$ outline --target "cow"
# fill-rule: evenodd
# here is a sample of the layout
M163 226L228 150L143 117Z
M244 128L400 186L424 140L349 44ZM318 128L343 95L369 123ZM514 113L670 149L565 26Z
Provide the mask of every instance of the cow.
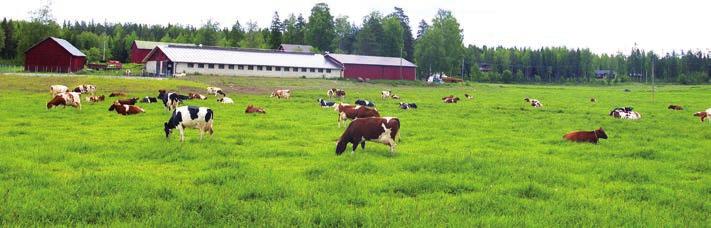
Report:
M452 97L454 98L446 98L442 101L445 103L456 103L461 99L457 97Z
M225 94L222 90L218 90L215 95L215 96L219 98L226 97L226 92Z
M113 92L108 96L111 97L126 96L127 96L127 94L123 92Z
M94 95L96 91L96 86L94 85L85 84L77 86L73 90L73 92L82 93L89 93L92 95Z
M405 103L401 102L399 105L400 108L403 109L407 110L410 109L417 109L417 107L416 103Z
M355 104L358 105L369 107L375 107L375 104L373 102L366 100L359 99L355 101Z
M198 93L189 93L189 95L188 95L191 99L195 99L206 100L207 98L207 97Z
M47 104L47 109L50 109L57 106L63 106L63 108L66 108L66 106L71 106L77 108L81 111L81 103L80 94L75 92L65 92L55 95Z
M442 99L440 100L452 99L456 97L453 95L447 95L449 96L442 97Z
M595 97L591 97L590 100L591 103L596 103L597 101Z
M347 108L353 108L357 106L355 105L347 104L343 103L339 103L339 104L333 106L335 111L338 113L339 113L343 110Z
M525 101L531 104L531 106L538 108L542 107L542 103L538 100L536 99L532 99L527 97L523 99L525 100Z
M707 118L711 118L711 108L710 108L706 110L701 112L697 112L692 115L699 117L700 117L701 122L703 123ZM711 124L711 121L710 122Z
M354 154L359 144L364 151L365 147L365 141L374 141L382 143L389 146L391 156L395 153L396 141L399 135L400 122L398 118L392 117L374 117L372 118L360 118L352 121L352 122L338 140L336 148L336 155L341 155L346 149L348 143L352 143L352 149L351 154Z
M668 108L668 109L675 110L683 110L683 107L679 105L677 105L671 104L673 105L669 105Z
M193 99L189 96L178 94L176 92L176 94L178 98L181 102L183 101Z
M470 95L465 93L464 96L465 98L469 99L473 99L474 97Z
M145 110L137 106L133 105L126 104L122 104L117 101L112 104L108 110L109 111L113 111L115 110L118 114L125 115L130 115L137 114L145 112Z
M266 114L266 111L264 109L257 107L254 106L250 104L250 106L249 104L245 110L245 113L259 113Z
M141 101L141 102L146 103L157 103L157 98L155 97L151 97L148 96L144 97Z
M317 99L317 100L322 108L324 108L333 107L335 104L335 102L330 101L326 101L322 99L318 98L320 99Z
M187 128L194 128L200 130L200 139L202 140L204 133L207 132L212 136L214 132L213 128L214 118L214 113L210 108L204 107L186 106L176 107L168 121L164 123L164 130L167 140L174 129L177 128L180 133L180 141L184 142L184 130Z
M159 95L157 97L161 99L163 103L165 108L169 111L175 110L182 101L179 97L177 93L168 92L165 90L159 90Z
M227 97L221 97L223 98L219 98L216 100L220 103L227 104L233 104L234 102L231 98Z
M100 102L105 100L105 96L103 95L99 96L90 96L86 97L86 101L88 102L95 103Z
M330 98L336 97L337 98L343 98L346 96L346 92L344 90L340 89L333 88L328 90L327 91L327 96Z
M275 90L271 93L270 97L275 97L275 96L279 99L283 98L285 99L289 99L291 95L290 90L278 89L280 90Z
M400 99L400 96L396 95L397 94L392 94L391 97L393 99Z
M53 97L57 95L58 94L64 93L68 91L68 87L64 85L51 85L50 88L50 93Z
M207 94L209 95L213 95L217 96L218 92L218 91L222 91L222 89L218 87L207 87Z
M138 96L133 98L117 100L116 103L118 103L122 105L135 105L139 100Z
M635 111L634 112L632 107L625 107L623 108L616 108L612 110L609 114L611 116L618 119L624 119L637 120L641 118L641 114Z
M376 109L358 105L354 107L344 106L339 110L338 119L338 126L341 127L341 122L344 122L349 119L353 120L359 118L380 117L379 113Z
M599 129L592 131L577 131L569 132L562 137L566 140L577 142L587 142L597 144L599 140L600 139L607 139L608 137L605 132L603 128L599 128Z
M390 97L391 97L392 93L390 90L384 90L386 91L381 91L381 95L382 99L386 99Z

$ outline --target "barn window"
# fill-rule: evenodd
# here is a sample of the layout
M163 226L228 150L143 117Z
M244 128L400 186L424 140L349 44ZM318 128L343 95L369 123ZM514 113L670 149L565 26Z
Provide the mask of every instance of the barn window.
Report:
M238 70L244 70L244 65L238 65Z
M307 72L307 68L301 68L301 72Z
M220 69L224 69L225 67L225 65L223 64L219 64L218 67Z
M262 71L263 70L263 66L257 66L257 70Z
M189 68L194 68L194 64L192 63L188 63L187 66Z
M275 71L281 71L281 67L277 67L279 66L275 67Z
M326 69L326 73L331 73L331 69Z
M266 69L268 71L272 71L272 67L271 66L267 66Z
M310 68L310 72L315 72L316 69L314 68Z
M320 73L323 73L324 71L324 69L318 69L319 74Z
M248 70L254 70L254 66L250 65L249 67L248 65Z
M288 67L284 67L284 71L287 72L291 71L290 70L290 68Z
M216 64L208 64L208 68L210 69L214 69L215 65Z
M294 67L293 70L294 72L298 72L300 70L298 68Z
M229 66L228 64L228 69L229 69L233 70L235 67L235 66L230 64Z
M206 66L203 64L198 64L198 68L203 68Z

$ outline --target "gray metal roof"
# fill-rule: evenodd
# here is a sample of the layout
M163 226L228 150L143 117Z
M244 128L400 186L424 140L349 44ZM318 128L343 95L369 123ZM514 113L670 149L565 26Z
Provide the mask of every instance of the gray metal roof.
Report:
M305 45L289 44L281 44L281 50L285 51L286 52L295 52L312 53L312 51L311 51L313 47L309 45Z
M327 69L341 69L338 65L326 59L325 56L319 54L291 53L279 52L271 50L253 51L231 48L203 47L167 45L169 46L159 46L146 56L146 60L159 48L172 62L199 63L228 64L241 65L275 66L290 67L322 68Z
M134 41L138 49L152 49L158 46L171 45L183 45L194 46L194 44L188 44L174 43L160 42L148 41L136 40Z
M83 53L69 42L63 39L52 37L48 37L51 39L55 41L72 55L75 56L84 56L85 58L85 54Z
M401 64L405 67L417 67L416 65L404 59L395 57L368 56L358 55L336 54L326 54L339 62L343 64L357 64L368 65L391 66L400 66Z

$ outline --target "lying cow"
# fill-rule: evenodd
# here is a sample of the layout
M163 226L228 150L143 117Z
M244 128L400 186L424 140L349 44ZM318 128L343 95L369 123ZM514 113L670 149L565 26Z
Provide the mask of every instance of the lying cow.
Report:
M371 101L358 99L358 100L355 101L355 104L358 105L369 107L375 107L375 104L372 102Z
M683 110L683 107L679 105L672 105L674 104L670 105L669 104L668 109L675 110Z
M333 88L328 90L327 91L327 96L330 98L336 97L337 98L343 98L346 96L346 92L344 90L340 89Z
M453 95L447 95L449 96L442 97L441 101L442 99L443 101L448 99L452 99L456 97Z
M457 103L460 99L461 98L455 97L447 97L442 101L445 103Z
M322 99L318 98L320 99L317 99L317 100L322 108L324 108L333 107L335 104L335 102L330 101L326 101Z
M250 104L250 106L249 104L245 110L245 113L259 113L266 114L266 111L264 109L257 107L254 106Z
M397 94L392 94L390 97L393 99L400 99L400 96L396 95Z
M536 99L532 99L527 97L527 98L523 99L527 102L531 104L531 106L538 108L542 107L542 103L538 100Z
M217 95L218 93L218 91L222 91L222 89L218 87L207 87L207 94L210 95Z
M206 100L207 98L207 97L198 93L189 93L188 95L190 99L195 99Z
M139 100L138 96L133 98L117 100L116 102L123 105L135 105Z
M467 99L473 99L474 97L468 94L464 94L464 97Z
M141 101L141 102L146 103L157 103L157 98L155 97L151 97L148 96L144 97Z
M218 102L224 104L233 104L234 102L231 98L227 97L222 97L217 99Z
M113 92L108 96L111 97L116 97L123 96L127 96L127 94L123 92Z
M389 146L391 155L395 152L396 142L395 142L399 134L400 122L398 118L392 117L376 117L372 118L360 118L353 121L341 136L337 143L336 150L336 155L341 155L346 149L348 143L352 143L352 153L353 155L358 146L359 143L364 151L366 141L374 141L382 143Z
M83 84L85 85L80 85L74 88L73 92L82 93L89 93L92 95L94 95L96 91L96 87L95 85Z
M114 102L107 111L113 111L115 110L118 114L125 115L132 115L142 113L146 111L138 106L126 104L122 104L118 102Z
M280 89L281 90L276 90L271 93L270 97L275 97L275 96L279 99L283 98L285 99L289 99L291 95L290 90L286 90Z
M68 87L63 85L51 85L50 88L50 93L53 97L54 96L58 94L64 93L68 91Z
M592 131L576 131L570 132L564 135L563 138L567 140L577 142L581 142L598 143L599 139L607 139L608 137L605 132L604 129L600 128L599 129Z
M164 90L159 90L159 95L157 97L161 99L163 103L165 108L169 111L175 110L180 103L182 103L182 101L177 93L167 92Z
M166 139L168 139L173 129L177 128L180 133L180 141L184 142L184 132L185 128L194 128L200 130L200 139L202 140L204 133L207 132L212 136L213 132L213 119L214 115L211 109L205 107L183 106L177 108L173 111L170 119L164 123L164 130L166 135Z
M590 100L591 103L596 103L597 101L595 97L591 97Z
M71 106L77 108L81 111L81 103L80 94L75 92L65 92L55 95L47 104L47 109L50 109L57 106L63 106L63 108L66 108L66 106Z
M704 111L700 112L698 112L694 113L694 116L700 117L701 122L703 123L707 118L711 118L711 108L708 109Z
M103 95L99 96L90 96L86 97L86 101L88 102L95 103L100 102L105 100L105 96Z
M381 95L382 99L386 99L390 97L391 97L392 93L390 90L385 90L387 91L381 91Z
M352 120L359 118L380 117L379 113L376 109L363 106L357 106L353 107L349 106L342 106L339 110L338 122L338 126L341 127L341 122L344 122L349 119Z
M417 109L417 107L416 103L402 103L402 101L399 105L400 108L403 109L407 110L408 109Z
M616 108L612 110L609 114L611 116L618 119L624 119L637 120L641 118L641 114L637 112L632 110L632 107L625 107L623 108Z

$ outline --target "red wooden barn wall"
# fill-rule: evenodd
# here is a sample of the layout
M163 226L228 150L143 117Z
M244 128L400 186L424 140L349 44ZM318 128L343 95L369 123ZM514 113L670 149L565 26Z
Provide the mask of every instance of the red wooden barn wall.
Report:
M33 47L25 53L25 70L32 72L40 71L41 72L75 72L83 69L86 62L86 58L82 56L74 56L72 55L60 45L51 39L46 39Z
M132 45L131 49L130 58L132 63L142 63L143 59L150 53L151 49L138 49L135 43L135 41Z
M170 59L163 53L161 49L156 49L156 51L146 60L149 61L170 61Z
M349 78L357 79L358 77L371 79L394 80L400 80L400 74L401 70L400 66L384 66L374 65L352 64L345 64L344 77ZM416 67L402 67L402 79L407 80L416 80Z

